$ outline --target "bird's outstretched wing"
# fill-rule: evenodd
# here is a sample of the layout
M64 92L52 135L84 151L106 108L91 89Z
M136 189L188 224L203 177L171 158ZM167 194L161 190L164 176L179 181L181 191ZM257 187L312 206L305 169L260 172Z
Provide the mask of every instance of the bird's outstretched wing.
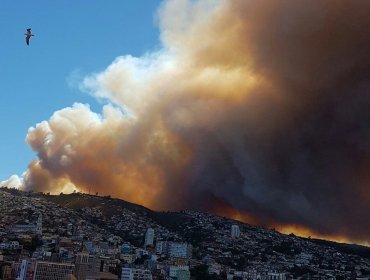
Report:
M28 46L30 42L30 38L35 35L32 34L31 28L28 28L26 29L27 31L25 35L26 35L26 42Z

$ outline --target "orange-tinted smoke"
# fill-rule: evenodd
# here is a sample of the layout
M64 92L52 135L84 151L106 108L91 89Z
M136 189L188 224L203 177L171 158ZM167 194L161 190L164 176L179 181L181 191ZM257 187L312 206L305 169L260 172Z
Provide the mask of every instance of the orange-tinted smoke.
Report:
M108 101L101 114L93 113L87 105L77 104L54 113L52 117L30 129L26 140L39 157L30 164L24 178L24 188L55 192L76 189L114 195L156 209L182 209L187 208L209 210L251 222L260 221L267 226L296 224L327 236L345 236L352 240L368 240L370 228L368 217L370 211L369 184L366 171L369 167L368 98L370 67L370 2L357 0L299 1L268 0L264 1L234 0L207 0L201 1L172 0L164 2L159 11L159 22L162 46L160 50L139 57L119 56L105 71L85 77L81 87L96 97ZM211 195L226 203L221 211L218 203L203 205Z

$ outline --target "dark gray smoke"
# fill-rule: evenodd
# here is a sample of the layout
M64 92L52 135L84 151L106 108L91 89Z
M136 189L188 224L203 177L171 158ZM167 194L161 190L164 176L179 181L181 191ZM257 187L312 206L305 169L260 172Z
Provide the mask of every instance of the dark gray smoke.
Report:
M356 241L370 241L370 72L370 2L361 0L325 1L300 0L296 1L273 0L193 1L172 0L164 3L159 13L163 49L136 59L130 56L119 57L102 73L88 77L84 81L85 89L125 110L129 114L122 114L119 109L107 105L102 116L95 115L87 106L79 105L56 112L52 118L30 130L27 141L40 157L29 168L24 181L26 188L61 190L65 186L86 190L92 187L96 191L108 193L158 209L172 209L189 208L229 213L233 209L264 225L297 225L322 235L343 236Z

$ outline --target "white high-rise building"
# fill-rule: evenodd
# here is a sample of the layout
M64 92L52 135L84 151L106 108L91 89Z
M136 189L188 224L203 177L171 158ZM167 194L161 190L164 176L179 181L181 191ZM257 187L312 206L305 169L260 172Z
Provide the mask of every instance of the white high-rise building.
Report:
M240 230L238 225L232 225L231 230L231 237L234 238L239 238L240 236Z
M152 228L148 228L145 235L145 244L143 245L148 246L153 246L154 242L154 230Z
M41 235L42 235L42 214L40 214L37 221L35 231L36 234Z

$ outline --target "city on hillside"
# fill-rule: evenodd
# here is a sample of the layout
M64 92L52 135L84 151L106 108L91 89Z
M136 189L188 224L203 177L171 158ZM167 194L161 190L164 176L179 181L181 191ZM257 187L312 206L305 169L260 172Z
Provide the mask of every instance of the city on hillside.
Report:
M1 188L0 196L0 280L63 280L67 279L88 280L108 279L133 280L184 280L197 279L258 280L315 279L370 279L370 248L366 247L298 237L293 234L285 235L271 229L266 229L222 217L194 211L168 212L154 212L144 207L106 196L92 195L79 193L54 195L21 191L13 189Z

